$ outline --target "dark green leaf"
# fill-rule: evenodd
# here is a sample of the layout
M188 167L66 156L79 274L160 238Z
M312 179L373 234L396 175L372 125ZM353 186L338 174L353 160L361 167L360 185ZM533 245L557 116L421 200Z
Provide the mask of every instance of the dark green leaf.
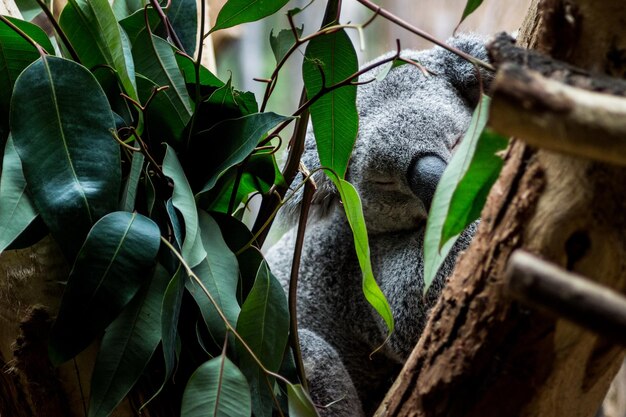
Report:
M206 256L206 252L203 247L199 227L198 214L193 194L175 152L171 147L167 145L166 154L163 163L163 173L174 181L174 187L172 200L174 207L179 210L183 217L185 230L184 240L182 246L182 255L191 269L197 266Z
M26 192L26 182L23 175L21 162L13 144L11 136L9 136L6 145L3 159L2 172L0 179L0 254L34 221L37 216L37 212L30 198Z
M139 152L134 152L132 155L132 160L130 172L125 184L121 206L121 210L132 212L135 208L135 203L138 185L143 168L143 163L145 159L144 155Z
M287 384L289 411L289 417L319 417L315 406L309 396L300 384Z
M182 44L186 53L191 56L195 53L197 38L197 9L196 0L172 0L170 5L167 11L167 15L175 32Z
M107 215L97 222L90 232L82 248L70 273L59 312L50 336L49 351L52 362L58 364L65 362L83 350L111 323L134 296L143 284L146 270L154 261L160 245L160 232L158 226L150 219L137 213L115 212Z
M216 25L212 28L210 32L234 26L243 23L256 21L273 14L285 5L290 0L228 0L219 13L216 21Z
M166 286L169 280L168 274L162 266L158 265L150 283L141 290L113 323L108 327L102 340L92 376L89 410L88 417L107 417L124 398L138 380L161 340L161 305Z
M134 45L139 34L146 31L146 24L145 13L147 12L151 30L154 34L161 22L160 18L153 8L149 8L145 10L142 8L128 15L120 20L119 23L127 34L131 45ZM126 3L123 1L116 1L113 6L114 11L117 16L116 5Z
M281 364L286 345L289 328L289 314L285 294L280 284L269 270L267 265L264 261L260 267L253 287L242 307L237 325L237 331L265 367L272 372L277 372ZM250 384L252 393L254 415L263 416L271 415L272 399L267 385L273 386L273 379L268 377L255 362L242 344L238 342L237 347L240 359L240 365Z
M192 375L188 382L184 392L182 402L181 417L249 417L251 413L251 405L250 390L246 379L239 369L224 355L212 359L200 366Z
M290 118L269 112L253 114L236 119L226 120L216 125L212 128L199 134L215 144L214 153L210 157L210 165L208 165L209 179L201 191L201 194L212 189L221 175L228 169L244 160L254 149L260 140L271 128Z
M189 121L193 112L193 105L187 92L186 85L176 61L174 51L171 45L161 38L144 31L137 37L132 49L137 71L158 86L170 86L167 90L158 93L157 98L169 101L172 114L156 112L152 104L148 108L147 117L148 121L158 118L167 118L170 130L162 133L158 132L161 141L177 141L181 139L182 132ZM146 89L140 88L140 98L144 103L152 92L152 88Z
M283 29L276 35L273 34L273 29L270 33L270 44L275 57L277 63L281 62L289 50L291 48L295 45L296 39L292 30L290 29ZM301 28L296 28L298 38L301 37L303 30L303 26L299 27Z
M354 243L361 270L363 275L362 282L362 290L367 300L381 316L384 320L390 333L394 331L394 321L391 309L384 295L380 289L375 279L371 264L368 237L360 198L355 188L347 181L339 179L332 174L329 174L340 194L344 209L353 234Z
M112 5L113 12L114 12L117 19L119 20L123 19L132 14L138 12L143 13L143 8L147 2L143 0L115 0Z
M483 0L467 0L467 2L460 21L458 25L460 25L465 19L467 17L471 14L482 4Z
M467 172L474 155L478 141L488 120L488 111L490 100L489 96L483 95L475 110L469 127L456 151L445 170L436 189L428 217L424 240L424 293L428 290L439 269L455 242L458 235L451 238L446 241L442 241L442 233L444 225L449 214L449 208L455 190Z
M11 121L13 140L23 165L24 173L33 202L53 235L63 248L68 259L72 260L92 225L103 215L117 209L121 177L119 146L112 137L111 130L115 128L115 122L105 95L92 74L83 67L71 61L55 57L44 57L27 68L16 81L12 102Z
M115 69L126 94L134 99L138 99L137 90L135 82L135 72L134 65L130 51L130 43L126 34L121 28L107 0L70 0L60 16L60 24L80 58L82 64L89 68L99 65L107 65Z
M8 117L9 113L11 95L15 81L21 72L34 61L40 57L39 52L34 47L11 28L3 22L0 22L0 144L3 144L9 129ZM32 24L18 19L7 17L10 21L46 50L49 53L54 53L54 49L47 36L44 31L37 26Z
M190 57L176 53L176 59L179 67L187 84L196 84L196 79L194 62ZM223 82L203 66L200 66L200 83L202 86L220 88L226 84Z
M506 148L508 144L508 139L486 128L479 138L471 163L467 171L457 186L451 200L448 214L442 232L442 242L445 242L456 235L460 234L468 225L479 218L488 194L499 175L504 162L496 153Z
M240 310L236 295L239 276L239 268L237 260L224 241L219 227L213 218L205 212L199 211L198 215L202 241L207 254L206 259L193 269L195 273L212 296L232 326L236 325ZM194 298L199 307L208 329L216 342L220 343L224 340L226 327L221 318L198 283L189 281L187 285L188 290Z
M356 139L358 127L358 116L356 108L356 86L346 86L327 93L314 103L310 109L312 122L320 160L322 166L334 170L340 178L344 178L351 153ZM312 98L325 87L329 87L346 79L358 71L358 61L352 44L344 29L331 34L315 38L310 41L306 49L303 67L303 76L308 98ZM324 73L323 78L320 71Z

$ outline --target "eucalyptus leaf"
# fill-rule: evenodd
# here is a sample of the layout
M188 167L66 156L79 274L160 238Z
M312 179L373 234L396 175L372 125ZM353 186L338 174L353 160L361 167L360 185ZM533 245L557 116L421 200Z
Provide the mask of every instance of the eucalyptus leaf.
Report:
M5 147L2 168L2 174L0 177L0 254L34 221L38 214L26 190L26 182L23 175L21 162L13 144L10 134Z
M125 18L134 13L138 12L142 12L147 0L114 0L112 3L112 9L117 19L120 20Z
M117 208L121 183L120 148L113 138L111 131L115 128L115 121L104 93L91 73L80 65L62 58L47 56L33 62L18 78L13 92L11 118L12 136L23 166L24 173L33 202L53 235L64 251L71 262L91 227L99 218Z
M289 0L228 0L221 9L217 17L215 26L211 29L210 33L222 29L238 25L242 23L256 21L273 14L289 2Z
M503 150L508 146L508 139L486 128L478 139L472 160L467 171L457 186L452 197L449 208L449 212L442 231L442 243L462 232L470 224L479 218L488 194L499 175L503 165L503 160L496 153Z
M193 373L188 382L182 398L181 417L249 417L251 413L251 401L249 385L241 371L223 354L204 363Z
M433 281L438 271L458 237L458 234L444 241L442 237L443 227L450 212L449 208L456 189L468 171L480 137L486 125L488 118L490 99L487 95L483 95L480 100L475 110L468 129L459 146L442 175L434 195L427 221L424 240L424 292L425 294Z
M51 332L49 346L49 352L52 362L57 365L70 359L87 347L117 316L130 301L144 283L146 269L154 263L160 244L160 232L158 226L150 219L140 214L124 212L115 212L107 215L98 221L91 230L82 248L70 273L57 318Z
M151 104L148 108L147 117L148 123L152 120L160 118L166 118L169 131L159 132L160 129L154 129L153 134L159 133L163 141L167 140L175 142L181 140L182 131L190 120L193 113L193 105L187 91L184 79L178 67L173 48L168 42L144 30L138 35L132 48L132 52L138 72L159 87L168 86L167 90L158 93L156 98L170 102L171 113L160 112ZM140 98L144 103L152 93L152 87L148 89L140 88Z
M140 34L146 31L146 12L151 31L154 33L161 23L161 19L153 8L144 9L143 6L141 8L127 15L119 21L120 26L124 29L129 39L131 46L134 45L137 38ZM121 1L115 1L113 5L114 12L117 14L116 9L116 5L126 2L123 0Z
M289 415L291 417L320 417L311 399L304 389L301 384L287 384Z
M196 78L194 62L190 57L180 54L176 54L176 59L179 67L187 84L196 84ZM205 67L201 65L200 67L199 79L201 86L219 88L226 84L218 78Z
M352 230L355 248L360 267L363 275L362 280L362 290L367 300L384 320L390 333L392 333L394 328L394 318L390 307L385 297L377 283L374 276L371 263L368 236L361 201L357 191L350 183L342 179L338 179L333 173L329 175L339 192L348 221Z
M310 107L311 118L321 164L325 167L333 170L340 178L344 178L351 153L356 139L358 127L358 115L356 107L356 86L349 85L326 93ZM324 87L328 88L346 79L358 71L358 62L355 50L348 36L343 29L330 34L318 37L310 41L306 49L303 65L303 77L308 99L315 97Z
M140 176L143 170L143 165L145 158L143 154L139 152L134 152L132 155L131 169L125 185L121 205L121 210L132 212L135 208L135 205L137 190L139 184Z
M92 377L88 417L107 417L127 395L140 377L161 340L161 327L160 314L161 304L166 287L169 281L168 273L162 266L158 265L150 282L146 283L120 315L107 329L101 343L99 352L96 360Z
M294 46L296 42L296 38L292 29L283 29L278 32L278 34L274 36L273 29L270 33L270 45L277 63L280 63L286 55L290 48ZM298 38L302 36L304 25L299 28L295 28Z
M196 50L197 38L197 18L198 16L196 0L172 0L170 5L167 10L167 16L185 51L188 55L193 56Z
M115 70L126 94L137 101L138 97L135 81L135 72L134 63L130 51L130 43L126 34L119 25L108 0L69 0L61 15L59 23L79 57L82 64L90 68L100 65L108 65Z
M276 372L280 367L287 342L289 327L289 314L285 294L280 284L270 271L267 265L264 261L258 271L254 285L242 307L237 324L237 331L257 357L269 371ZM268 382L271 387L274 379L264 373L241 343L237 343L237 349L240 359L240 365L249 382L252 393L252 408L256 416L266 416L271 415L273 393L268 390Z
M192 270L198 276L232 326L235 326L241 309L237 300L237 287L239 279L239 267L237 259L225 243L218 225L210 215L203 211L199 211L198 215L202 241L207 254L205 259ZM188 290L198 305L206 325L214 340L218 343L222 343L225 337L226 326L205 293L198 283L189 281L187 285Z
M40 57L40 55L36 48L28 42L5 23L0 21L0 145L3 145L9 130L9 124L8 117L10 109L10 103L11 95L15 81L21 72L29 65ZM42 47L49 53L54 53L54 49L45 32L36 25L17 19L10 17L6 18Z
M271 128L291 118L270 112L265 113L256 113L236 119L226 120L216 125L212 128L198 134L205 137L205 140L215 143L214 153L209 157L209 179L200 192L205 193L214 187L219 177L228 169L244 160L254 149L260 140Z
M482 4L483 0L467 0L466 6L465 7L461 18L457 26L459 25L471 14Z
M191 269L197 266L206 256L206 252L203 247L199 227L198 214L193 194L190 187L182 167L177 157L175 152L171 147L166 145L166 153L163 162L163 173L174 181L174 187L172 199L174 207L179 210L183 217L185 233L182 248L182 255Z

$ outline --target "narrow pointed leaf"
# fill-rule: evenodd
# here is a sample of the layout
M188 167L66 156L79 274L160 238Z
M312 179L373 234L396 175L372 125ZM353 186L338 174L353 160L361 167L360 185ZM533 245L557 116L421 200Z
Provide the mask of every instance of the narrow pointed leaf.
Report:
M3 22L0 22L0 145L5 138L2 133L8 134L9 129L8 120L10 101L11 95L15 81L21 72L29 65L40 57L39 53L36 48L29 43L11 28ZM7 17L10 21L46 50L49 53L54 53L54 49L46 34L42 29L35 25L15 18Z
M486 125L488 119L489 97L483 95L473 114L470 125L459 146L442 175L434 195L427 221L424 240L424 294L428 290L447 255L458 238L458 234L446 240L442 240L442 233L444 225L449 214L449 209L454 192L468 170L476 149L478 141Z
M26 191L26 182L23 175L21 162L13 144L10 134L5 147L2 168L2 174L0 177L0 254L20 235L37 216L37 212L29 196Z
M107 329L103 338L96 361L92 378L88 417L107 417L125 397L138 380L161 340L161 323L160 319L162 298L169 280L168 274L162 266L158 265L150 283L141 290L119 316Z
M221 175L229 168L243 161L254 149L260 140L271 128L290 118L269 112L265 113L256 113L236 119L225 120L206 131L200 133L204 140L209 140L216 144L213 154L209 156L208 167L210 171L210 178L201 191L201 194L212 189Z
M182 268L179 268L170 281L168 285L162 302L161 315L161 322L162 344L165 363L165 374L164 385L172 375L175 368L176 358L176 347L178 336L178 324L182 302L186 279Z
M60 24L78 55L82 64L89 68L99 65L107 65L114 69L127 95L138 100L137 90L135 82L135 72L134 65L130 51L130 43L127 36L119 25L108 0L69 0L68 5L64 8L60 18Z
M312 122L321 165L335 171L340 178L344 178L351 153L356 139L358 127L358 115L356 107L356 86L346 86L327 93L314 103L310 109ZM318 37L310 41L306 49L303 67L303 77L308 99L312 98L325 87L329 87L342 81L358 71L358 60L352 44L344 29L329 35ZM324 73L323 78L320 71Z
M24 173L32 199L40 214L68 258L72 260L92 225L103 215L116 209L121 185L120 150L111 133L115 126L113 115L104 93L91 73L83 67L71 61L55 57L43 57L28 67L16 81L12 101L11 122L14 144L22 161Z
M483 0L467 0L466 6L465 7L461 18L457 26L459 25L471 14L482 4Z
M374 276L371 263L368 236L364 218L362 206L360 198L356 190L349 182L339 179L332 174L329 176L333 181L339 191L345 212L353 234L354 243L361 270L363 275L362 280L362 290L367 300L383 319L387 326L389 333L393 332L394 326L394 321L391 309L385 297L377 283Z
M280 284L270 271L267 265L264 261L258 271L254 285L242 307L237 325L237 331L267 369L273 372L279 371L287 341L289 326L289 314L285 294ZM268 382L271 387L274 379L268 377L255 362L244 347L238 342L237 347L240 359L240 365L250 384L252 394L254 415L263 416L271 415L272 404L271 393L268 388Z
M228 0L219 13L216 21L216 25L212 28L210 32L234 26L243 23L256 21L273 14L285 5L290 0Z
M499 175L504 162L496 153L506 148L508 144L508 139L493 132L485 129L479 138L472 160L467 171L457 186L451 200L448 214L442 232L442 241L444 242L456 235L460 234L470 224L479 218L488 194Z
M130 172L125 184L122 202L121 203L121 210L132 212L135 208L136 195L141 173L143 169L143 163L145 159L144 155L139 152L134 152L132 155L132 160Z
M290 417L320 417L311 399L300 384L287 384L289 414Z
M197 38L197 18L198 16L196 0L172 0L167 12L168 19L169 19L173 28L182 44L186 53L191 56L195 53Z
M149 106L147 117L149 122L152 118L165 117L172 120L168 123L171 131L163 132L162 140L179 140L183 130L189 121L193 112L193 106L187 91L185 82L177 63L172 45L162 39L145 31L139 34L133 45L132 50L137 72L141 74L158 86L169 86L168 89L159 93L160 98L168 100L171 104L172 114L160 114L151 110L153 106ZM152 91L150 87L148 91L140 91L140 99L145 102ZM166 133L172 137L165 137Z
M175 152L171 147L166 145L167 147L163 163L163 173L174 181L174 189L172 199L173 206L179 210L183 217L185 233L182 246L182 254L191 269L197 266L206 256L206 252L203 247L199 228L198 213L193 194L182 167L179 162Z
M246 379L239 369L223 354L204 363L193 373L188 382L183 395L182 402L181 417L249 417L251 413L251 403L250 390Z
M213 218L207 213L199 210L199 224L202 242L207 254L205 260L194 268L194 272L200 279L232 326L236 326L237 320L241 309L237 301L237 287L239 279L239 267L236 256L230 250L224 241L219 227ZM188 281L187 288L197 303L206 324L215 341L219 343L224 341L226 326L205 293L197 283Z
M59 312L50 337L49 352L53 363L58 364L65 362L83 350L111 323L134 296L145 281L145 270L153 264L160 245L160 232L158 226L150 219L137 213L115 212L104 217L96 223L87 238L70 273Z

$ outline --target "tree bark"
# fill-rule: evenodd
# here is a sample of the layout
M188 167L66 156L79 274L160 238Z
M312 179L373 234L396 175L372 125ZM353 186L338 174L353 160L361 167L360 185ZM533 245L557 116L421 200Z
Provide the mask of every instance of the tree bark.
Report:
M625 291L626 247L626 203L622 197L626 176L624 168L532 148L519 140L513 140L505 156L505 166L487 201L479 230L470 248L461 258L416 348L376 415L381 416L548 416L593 417L623 359L623 350L606 340L562 319L552 317L513 301L505 291L504 274L509 257L514 250L522 248L556 264L621 292ZM621 77L626 73L626 34L623 29L626 18L626 4L607 0L546 0L533 3L520 35L522 45L539 49L554 57L589 70Z

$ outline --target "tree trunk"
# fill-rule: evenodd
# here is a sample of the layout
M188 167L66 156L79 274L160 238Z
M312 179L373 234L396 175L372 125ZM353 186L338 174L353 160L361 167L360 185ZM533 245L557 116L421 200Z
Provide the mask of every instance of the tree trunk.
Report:
M623 197L626 175L624 168L529 147L520 140L513 140L505 156L505 168L489 196L478 232L470 248L461 258L439 302L433 310L429 324L401 374L378 411L376 416L547 416L590 417L595 415L623 358L622 349L604 339L562 319L549 316L513 301L505 290L504 274L509 257L515 249L522 248L567 269L622 292L626 286L626 201ZM626 3L609 0L547 0L533 3L520 35L522 45L536 48L554 57L583 68L620 77L626 75Z

